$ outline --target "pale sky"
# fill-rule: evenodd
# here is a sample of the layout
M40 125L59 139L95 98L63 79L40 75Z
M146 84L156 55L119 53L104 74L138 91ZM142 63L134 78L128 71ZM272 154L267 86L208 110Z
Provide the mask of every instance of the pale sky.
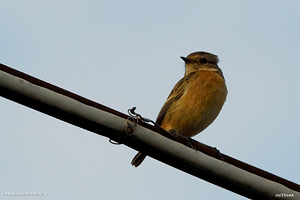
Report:
M184 64L180 57L196 51L206 51L218 55L220 60L219 66L223 71L229 92L227 100L220 114L213 124L194 138L208 145L216 147L223 153L259 168L299 184L300 180L298 152L300 151L299 121L300 117L300 77L299 57L300 49L300 24L299 1L121 1L65 1L2 0L0 4L0 62L6 65L124 113L131 107L136 106L139 113L154 120L174 85L184 75ZM14 199L14 197L4 197L5 192L44 192L45 196L33 198L46 200L51 199L124 199L137 200L170 199L174 200L191 199L228 199L233 200L246 199L238 195L166 165L148 157L140 167L134 168L130 163L136 151L123 145L116 146L109 143L108 139L56 119L0 97L1 119L0 136L0 199ZM18 197L18 199L32 199L29 197Z

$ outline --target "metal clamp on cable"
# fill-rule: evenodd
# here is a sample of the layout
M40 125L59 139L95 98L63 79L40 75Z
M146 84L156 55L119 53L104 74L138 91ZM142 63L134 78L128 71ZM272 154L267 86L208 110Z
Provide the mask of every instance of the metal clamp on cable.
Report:
M124 133L125 131L126 135L131 136L134 134L136 126L137 126L139 118L140 115L137 114L133 111L137 108L136 107L132 107L134 108L128 109L128 114L131 115L127 118L126 122L127 124L125 128L124 129Z
M124 130L126 134L130 136L134 134L135 129L139 121L140 120L147 123L151 123L156 126L160 127L157 123L147 118L142 117L141 115L135 112L136 108L137 107L133 107L130 109L128 109L128 114L131 116L127 118L127 125ZM133 121L134 123L134 125L133 125L129 123Z

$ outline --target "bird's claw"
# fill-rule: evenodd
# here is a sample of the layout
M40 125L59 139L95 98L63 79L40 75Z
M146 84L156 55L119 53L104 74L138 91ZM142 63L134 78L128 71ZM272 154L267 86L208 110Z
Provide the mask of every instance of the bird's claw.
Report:
M180 132L175 129L172 129L167 132L175 138L178 138L179 135L183 136L179 133ZM197 151L197 150L192 143L193 143L192 139L190 137L186 137L187 142L187 146Z
M217 148L213 147L211 147L213 150L213 156L217 155L224 163L224 159L220 152Z
M187 146L193 149L197 152L197 150L193 144L193 142L191 138L189 137L186 138L187 142Z

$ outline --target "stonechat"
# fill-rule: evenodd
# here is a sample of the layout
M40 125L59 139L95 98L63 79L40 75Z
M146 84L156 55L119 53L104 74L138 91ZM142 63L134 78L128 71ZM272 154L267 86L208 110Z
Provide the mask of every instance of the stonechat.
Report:
M174 87L160 111L156 120L157 124L167 131L175 130L178 133L188 138L194 136L202 131L210 125L216 118L220 112L225 101L228 92L227 89L222 71L218 65L219 60L217 56L206 52L194 52L185 57L180 57L185 63L185 72L184 76ZM131 164L136 167L139 166L146 156L143 152L139 152L133 159Z

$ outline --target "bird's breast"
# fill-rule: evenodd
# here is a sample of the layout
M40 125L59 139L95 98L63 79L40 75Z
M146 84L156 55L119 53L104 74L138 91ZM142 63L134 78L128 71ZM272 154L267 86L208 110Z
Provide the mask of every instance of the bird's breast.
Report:
M227 93L227 89L225 84L225 80L218 74L214 72L210 71L200 71L195 74L193 78L188 84L186 89L184 93L180 99L173 103L166 117L162 126L167 125L171 129L175 129L179 131L183 136L191 137L197 134L202 131L210 125L215 119L218 115L226 99Z

